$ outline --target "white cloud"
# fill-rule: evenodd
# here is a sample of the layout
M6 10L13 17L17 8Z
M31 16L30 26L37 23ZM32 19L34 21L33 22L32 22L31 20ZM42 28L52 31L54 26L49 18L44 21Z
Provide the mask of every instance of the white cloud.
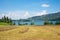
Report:
M6 12L2 12L0 15L0 19L1 18L4 16L6 16L13 19L25 19L31 16L28 11L4 11Z
M47 14L47 10L42 10L42 11L37 13L36 16L39 16Z
M10 13L6 13L5 16L6 16L13 19L19 19L20 18L20 14L16 12L8 12Z
M42 12L34 12L22 11L7 11L3 12L0 14L0 18L4 16L4 15L10 18L15 19L24 19L34 16L39 16L47 14L47 11L45 10L40 11Z
M0 20L4 15L5 14L0 14Z
M50 7L50 5L48 4L43 4L40 6L45 7Z
M27 10L24 15L24 17L25 19L31 16Z

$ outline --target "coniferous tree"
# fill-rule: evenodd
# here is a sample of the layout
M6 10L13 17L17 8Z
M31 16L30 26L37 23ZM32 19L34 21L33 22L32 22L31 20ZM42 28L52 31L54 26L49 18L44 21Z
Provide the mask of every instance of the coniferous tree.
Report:
M11 18L9 18L5 16L1 18L0 21L0 22L9 23L7 24L12 24L12 22Z

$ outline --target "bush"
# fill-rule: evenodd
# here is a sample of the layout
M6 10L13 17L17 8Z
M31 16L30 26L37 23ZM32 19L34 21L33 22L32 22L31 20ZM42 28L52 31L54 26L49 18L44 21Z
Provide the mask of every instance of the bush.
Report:
M32 25L34 25L33 21L31 24Z
M25 23L25 25L28 25L28 23Z
M49 25L50 23L50 25L54 23L50 22Z
M56 25L60 25L60 21L58 21L54 24Z
M44 21L44 25L52 25L54 23L50 22L46 21L45 23Z
M18 23L18 25L23 25L19 23Z
M15 25L15 22L12 24Z
M44 25L50 24L48 22L44 22Z

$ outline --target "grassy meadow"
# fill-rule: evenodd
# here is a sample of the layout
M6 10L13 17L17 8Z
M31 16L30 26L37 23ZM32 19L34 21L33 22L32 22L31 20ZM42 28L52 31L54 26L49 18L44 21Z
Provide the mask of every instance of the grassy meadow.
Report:
M9 26L0 25L0 40L60 40L60 25L50 25L38 26L13 26L7 25Z

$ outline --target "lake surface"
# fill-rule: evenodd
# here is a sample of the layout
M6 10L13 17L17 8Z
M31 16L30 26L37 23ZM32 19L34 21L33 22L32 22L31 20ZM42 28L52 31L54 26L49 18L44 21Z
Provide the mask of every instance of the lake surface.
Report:
M16 20L13 20L12 23L14 24L15 22L15 25L19 25L20 24L25 25L23 24L31 25L32 22L30 21L27 21L23 22L25 21L20 21L20 22ZM34 25L44 25L44 22L46 21L36 20L34 22L33 20ZM57 22L55 21L48 21L51 22L54 24Z

